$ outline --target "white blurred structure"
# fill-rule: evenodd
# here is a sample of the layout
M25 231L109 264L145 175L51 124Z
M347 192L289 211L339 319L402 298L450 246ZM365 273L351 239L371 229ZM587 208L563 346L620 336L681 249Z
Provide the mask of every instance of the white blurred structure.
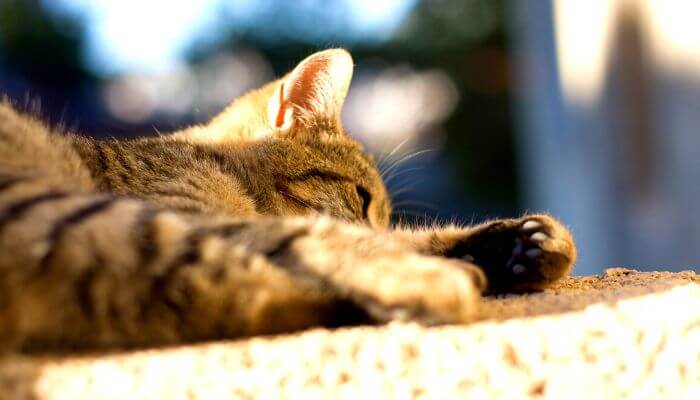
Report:
M645 268L698 269L700 262L700 135L700 2L676 0L546 0L515 1L514 35L520 90L521 128L519 142L525 196L530 210L548 210L571 226L580 248L580 261L575 272L581 274L596 272L607 266L621 265Z
M400 65L356 74L343 110L343 121L345 128L369 147L370 151L379 154L393 153L396 158L420 148L440 149L445 136L439 131L439 127L453 112L459 99L459 94L452 79L444 72L436 69L423 71L415 71L407 65Z
M133 123L142 122L157 115L178 116L189 113L196 104L198 113L203 113L205 117L210 117L217 113L234 99L248 91L260 86L273 78L273 71L267 59L257 51L250 49L240 49L236 52L222 52L193 66L183 63L158 71L126 73L108 82L103 89L103 100L108 111L117 119Z

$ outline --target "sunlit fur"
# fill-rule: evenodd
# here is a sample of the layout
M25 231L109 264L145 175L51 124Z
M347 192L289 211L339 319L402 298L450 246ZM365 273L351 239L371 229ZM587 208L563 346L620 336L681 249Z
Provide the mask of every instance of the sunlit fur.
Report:
M235 216L264 215L303 215L311 213L321 213L352 221L363 221L377 227L387 227L390 210L389 198L371 158L364 154L360 145L347 137L335 134L319 140L305 139L265 139L257 141L235 141L219 143L200 143L185 139L165 137L123 141L98 142L80 138L78 150L86 161L100 190L109 191L149 199L174 209L191 212L220 213ZM363 189L370 195L367 217L363 213Z
M537 290L568 274L575 260L575 247L568 231L548 215L533 215L464 228L389 229L391 202L373 159L341 128L339 114L352 76L352 60L347 52L335 49L313 54L286 76L240 98L209 122L166 135L130 140L96 140L72 133L55 134L36 117L20 113L7 101L0 102L0 306L0 348L27 350L148 346L288 331L314 326L408 319L430 324L469 322L477 316L477 303L481 291ZM518 241L540 251L538 257L512 261Z

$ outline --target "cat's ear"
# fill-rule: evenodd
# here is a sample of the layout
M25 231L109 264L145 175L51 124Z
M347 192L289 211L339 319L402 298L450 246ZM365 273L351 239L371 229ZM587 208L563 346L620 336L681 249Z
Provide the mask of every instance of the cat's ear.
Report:
M318 129L302 129L313 127L324 127L323 131L331 133L342 132L340 124L340 114L351 81L353 70L353 60L347 51L340 49L331 49L312 54L300 63L287 75L239 98L207 124L194 126L179 132L175 136L197 141L216 142L231 140L256 140L273 137L292 137L298 132L318 132Z
M269 99L267 112L268 122L275 132L283 135L289 133L297 125L313 126L321 124L339 128L340 113L351 82L353 71L353 60L349 53L342 49L330 49L315 53L302 61L287 75L278 81L274 91Z

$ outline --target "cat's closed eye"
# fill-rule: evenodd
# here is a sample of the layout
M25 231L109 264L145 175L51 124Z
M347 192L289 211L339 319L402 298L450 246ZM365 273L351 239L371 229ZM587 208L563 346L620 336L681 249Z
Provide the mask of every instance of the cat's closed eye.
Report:
M362 217L364 220L368 220L368 211L372 198L371 194L363 187L358 185L356 188L357 193L359 197L362 211Z

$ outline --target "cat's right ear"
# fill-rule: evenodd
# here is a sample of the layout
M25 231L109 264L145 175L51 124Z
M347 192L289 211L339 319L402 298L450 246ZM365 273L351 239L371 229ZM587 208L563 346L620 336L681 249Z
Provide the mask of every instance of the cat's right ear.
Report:
M269 126L279 135L293 135L295 126L311 127L320 125L330 127L334 131L340 131L340 114L351 82L353 71L353 60L349 53L342 49L331 49L315 53L301 62L286 76L279 81L269 100L267 113Z
M353 69L353 60L349 53L342 49L331 49L312 54L301 62L287 75L257 90L250 92L236 100L208 124L204 126L195 126L178 134L192 140L214 142L230 140L257 140L273 137L294 137L300 132L318 132L341 133L340 113L352 79ZM328 129L303 129L311 127L323 127Z

